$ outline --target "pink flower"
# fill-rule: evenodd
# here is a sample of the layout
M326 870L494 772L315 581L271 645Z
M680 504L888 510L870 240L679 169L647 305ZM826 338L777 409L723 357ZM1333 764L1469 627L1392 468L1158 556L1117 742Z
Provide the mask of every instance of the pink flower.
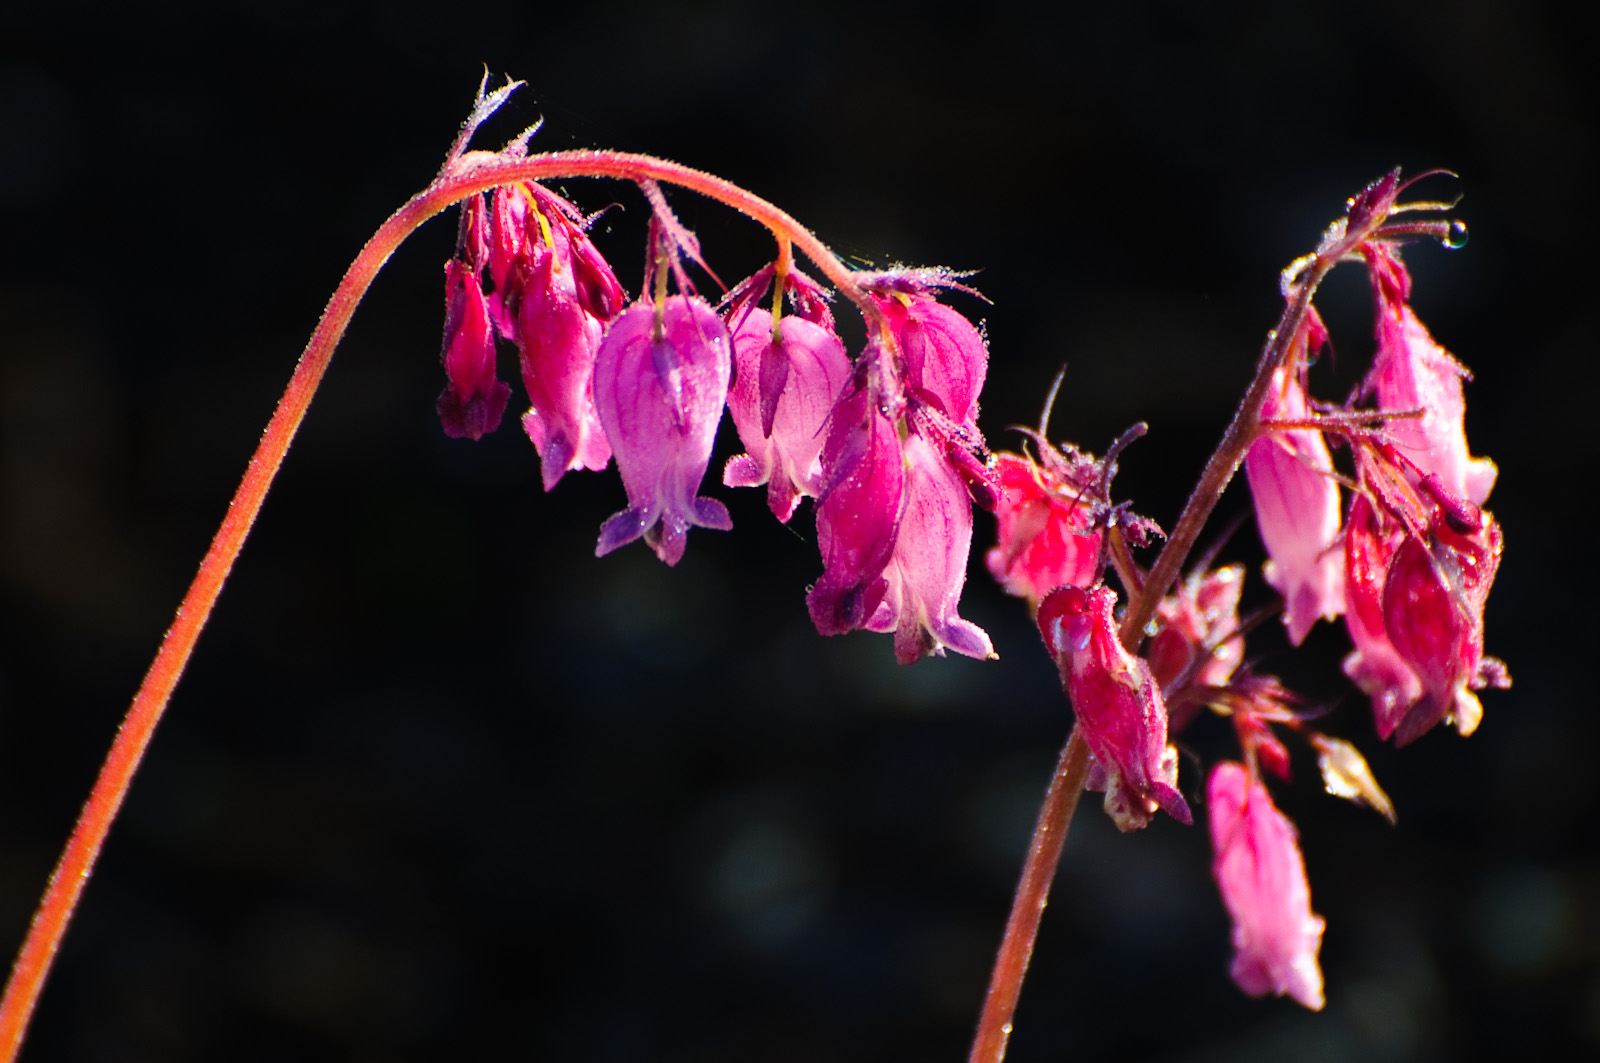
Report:
M729 459L722 482L731 487L753 487L768 483L769 506L780 521L787 523L802 496L816 497L824 487L820 456L824 441L823 425L851 370L842 342L831 330L795 316L782 316L776 338L770 312L753 308L739 320L732 337L736 375L727 404L747 453Z
M1481 506L1491 491L1498 473L1492 460L1470 457L1464 433L1463 379L1471 374L1435 342L1407 304L1411 279L1391 247L1380 243L1368 243L1361 248L1368 259L1376 297L1378 350L1364 387L1375 394L1382 410L1423 410L1421 417L1391 419L1386 426L1389 434L1423 474L1435 474L1450 494Z
M946 647L981 660L995 656L991 641L982 629L956 614L964 582L972 534L971 502L961 478L931 443L915 432L904 441L905 502L892 557L884 572L887 582L885 596L866 625L870 631L895 631L896 658L902 664L911 664L926 655L943 655Z
M1378 737L1387 740L1411 706L1423 696L1420 680L1390 642L1383 607L1384 591L1389 566L1403 532L1397 527L1385 530L1367 496L1358 493L1352 500L1345 542L1346 600L1345 623L1355 649L1342 663L1346 675L1371 699Z
M442 358L448 382L436 405L444 430L449 437L477 439L499 427L511 389L496 377L495 341L490 326L486 300L478 276L470 265L454 258L446 266L446 315Z
M1333 462L1321 433L1311 429L1285 429L1266 432L1252 444L1245 461L1260 533L1270 558L1265 570L1267 580L1285 599L1284 621L1292 644L1299 645L1318 618L1334 619L1344 610L1342 559L1336 547L1340 525L1339 488L1332 475ZM1262 420L1304 421L1310 415L1300 382L1281 367L1275 371L1262 410Z
M539 186L533 184L499 189L495 196L495 227L490 262L496 290L492 305L497 326L519 347L523 380L532 405L521 422L540 455L545 490L551 490L567 470L582 468L599 471L608 464L612 452L595 409L593 387L595 358L604 324L619 310L623 294L612 273L584 233L575 207Z
M817 538L824 565L823 575L807 596L808 609L819 634L834 635L865 627L880 605L889 585L883 574L894 552L905 501L906 468L895 423L884 414L867 379L872 373L875 354L870 349L857 364L856 379L833 410L821 462L829 478L816 507Z
M732 524L724 505L712 499L695 496L707 467L732 368L727 328L702 298L678 295L667 299L661 311L646 301L634 305L613 320L596 356L594 394L600 420L613 446L630 506L605 521L596 550L598 557L642 536L664 562L672 566L682 557L691 525L728 531Z
M1460 734L1469 736L1482 720L1482 704L1471 690L1510 684L1501 662L1483 658L1483 609L1499 563L1503 540L1498 524L1484 512L1481 527L1469 533L1450 528L1442 516L1437 520L1426 544L1409 536L1401 543L1390 564L1381 604L1389 639L1399 657L1409 665L1422 686L1422 697L1408 709L1395 731L1397 745L1406 745L1443 720L1453 720Z
M990 573L1010 594L1025 598L1034 608L1056 586L1088 587L1097 581L1102 533L1093 527L1092 479L1099 474L1091 461L1071 464L1054 448L1042 443L1046 451L1041 465L1024 456L1006 453L996 454L996 473L1001 489L996 509L997 543L985 556Z
M986 374L988 354L982 335L957 311L925 295L898 294L875 297L895 338L904 363L906 388L912 396L933 406L957 426L976 426L978 399Z
M1231 565L1185 579L1156 609L1160 629L1149 641L1143 654L1159 687L1165 691L1171 729L1180 731L1206 699L1207 690L1226 686L1243 659L1243 638L1228 638L1238 630L1238 606L1244 582L1244 565ZM1190 679L1176 693L1171 686L1187 673Z
M1244 765L1225 760L1214 767L1207 788L1214 853L1214 874L1233 923L1234 956L1229 975L1250 996L1288 995L1310 1010L1319 1010L1324 1006L1323 981L1317 957L1325 922L1310 910L1309 888L1294 826L1274 805L1262 783L1252 780Z
M1159 806L1185 825L1192 822L1190 810L1177 788L1177 752L1167 741L1167 714L1160 692L1145 662L1127 651L1118 639L1113 616L1116 594L1103 584L1088 590L1065 586L1051 593L1040 606L1036 620L1045 642L1054 657L1086 742L1104 772L1106 794L1104 806L1122 831L1144 827Z

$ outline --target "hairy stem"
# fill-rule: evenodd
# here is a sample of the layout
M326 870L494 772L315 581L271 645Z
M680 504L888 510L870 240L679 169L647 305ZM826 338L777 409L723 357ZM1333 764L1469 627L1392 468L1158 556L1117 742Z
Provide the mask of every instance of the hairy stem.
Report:
M1070 823L1086 782L1090 760L1087 745L1075 727L1062 751L1038 816L1030 845L993 971L968 1063L999 1063L1004 1057L1018 1001L1051 885L1063 850Z
M1141 579L1123 541L1113 539L1113 555L1130 600L1118 636L1125 647L1136 653L1144 629L1164 595L1174 583L1206 523L1258 433L1262 408L1272 377L1304 321L1317 286L1357 238L1353 236L1333 247L1323 249L1297 278L1297 287L1261 354L1253 378L1222 439L1208 461L1172 533L1151 570ZM1088 750L1075 726L1062 753L1036 825L990 983L968 1063L1002 1063L1015 1009L1071 818L1088 778Z
M35 913L0 1002L0 1063L13 1063L53 961L101 849L156 728L355 309L390 255L423 222L470 195L519 181L577 177L657 180L688 188L742 212L771 230L779 241L797 247L874 323L879 313L846 266L809 231L773 204L711 174L653 157L605 151L556 152L517 160L471 154L393 214L365 245L334 292L249 463L228 510L119 729Z

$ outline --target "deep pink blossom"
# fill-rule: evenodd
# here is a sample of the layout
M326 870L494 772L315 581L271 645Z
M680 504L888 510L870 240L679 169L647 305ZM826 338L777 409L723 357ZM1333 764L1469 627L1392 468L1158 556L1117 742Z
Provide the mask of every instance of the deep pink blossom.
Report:
M442 358L448 382L436 405L444 431L451 437L477 439L499 427L511 390L496 374L495 343L488 316L488 308L478 275L468 264L453 258L446 265L446 312Z
M934 445L915 432L904 441L905 502L892 556L884 571L886 594L867 624L869 631L894 631L897 661L908 665L929 654L942 656L946 647L967 656L983 659L995 656L990 638L980 627L958 616L957 609L965 578L972 533L972 506L964 482Z
M905 366L905 385L910 395L930 404L957 426L976 425L979 397L987 371L987 346L978 330L959 312L925 295L897 293L875 298L895 338Z
M1177 788L1177 752L1167 741L1167 713L1160 691L1144 661L1128 652L1118 639L1114 618L1115 592L1102 584L1088 590L1066 586L1051 593L1038 608L1037 623L1055 661L1088 745L1104 773L1106 810L1124 832L1145 826L1159 806L1185 825L1193 821L1187 803Z
M1410 277L1391 247L1380 243L1369 243L1361 249L1368 259L1376 297L1378 350L1365 384L1384 410L1422 410L1420 417L1391 419L1387 426L1388 433L1422 474L1435 474L1449 493L1481 507L1491 491L1498 472L1492 460L1470 456L1464 433L1463 379L1469 377L1467 370L1434 341L1408 304Z
M727 404L747 453L729 459L722 482L731 487L769 486L768 505L781 522L788 522L802 496L816 497L824 487L820 457L824 441L823 426L850 373L850 363L839 338L831 330L790 314L780 318L778 337L774 337L771 313L753 308L738 318L732 337L736 377Z
M616 317L607 332L596 357L594 394L600 420L613 447L630 506L604 522L596 552L600 556L642 536L664 562L673 566L682 556L691 525L728 531L732 523L723 504L696 495L707 465L726 396L731 368L730 342L725 326L703 299L679 295L668 298L660 313L652 303L640 302Z
M1397 745L1406 745L1442 721L1451 720L1462 735L1470 735L1482 720L1482 705L1472 690L1510 684L1501 663L1483 657L1483 610L1503 549L1499 525L1485 512L1480 527L1467 533L1450 527L1442 517L1437 519L1426 544L1408 536L1396 551L1389 568L1382 603L1385 624L1392 646L1421 682L1422 695L1399 722L1395 732Z
M1317 959L1325 920L1311 911L1309 887L1294 825L1274 806L1266 789L1242 764L1223 760L1213 769L1207 789L1214 854L1213 871L1233 924L1234 957L1229 973L1242 990L1253 996L1287 994L1308 1009L1320 1010L1324 1004L1322 973Z
M1340 523L1339 487L1332 475L1334 463L1320 431L1297 428L1268 431L1252 444L1246 458L1246 470L1255 506L1258 527L1269 556L1265 578L1285 598L1284 619L1291 643L1299 645L1318 618L1334 619L1344 610L1342 560L1337 546ZM1262 411L1263 420L1302 421L1309 417L1305 394L1298 379L1281 368L1275 370Z
M596 412L593 391L595 357L604 325L620 308L623 293L611 271L583 231L575 207L539 186L531 184L498 189L494 201L494 237L490 253L490 268L496 291L490 305L498 328L518 346L523 379L531 404L521 423L540 455L545 490L550 490L569 469L604 469L612 453Z
M1023 598L1035 607L1051 590L1061 586L1089 587L1097 580L1103 532L1093 527L1090 481L1096 474L1092 461L1073 464L1051 447L1041 463L1013 453L996 454L996 473L1001 489L995 512L998 544L986 554L988 571L1009 593Z
M832 636L865 627L881 603L889 585L883 573L893 555L904 509L906 468L896 424L885 412L870 381L875 355L869 350L857 364L856 378L832 412L821 462L828 478L816 508L817 539L825 570L806 598L809 612L819 633Z
M1383 602L1388 570L1404 531L1399 526L1384 527L1374 506L1365 495L1357 494L1352 500L1345 541L1346 602L1345 623L1355 649L1343 661L1344 673L1371 699L1378 736L1386 740L1423 693L1420 680L1389 640Z

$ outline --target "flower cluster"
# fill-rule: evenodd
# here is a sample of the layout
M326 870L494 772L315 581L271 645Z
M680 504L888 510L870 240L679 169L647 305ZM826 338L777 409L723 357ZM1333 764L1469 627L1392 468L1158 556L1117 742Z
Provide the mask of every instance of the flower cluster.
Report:
M1004 491L976 421L989 353L980 331L937 296L961 285L947 271L907 269L855 275L869 339L853 362L835 330L827 291L787 261L769 265L733 289L717 308L696 294L683 262L700 263L699 245L670 212L658 188L641 181L653 210L645 296L631 303L586 233L584 217L572 203L532 181L466 200L456 255L447 266L447 310L443 357L448 384L437 405L447 434L475 439L499 425L510 391L495 375L495 335L515 343L531 407L521 420L541 459L546 491L571 469L603 470L614 455L629 505L602 525L597 556L641 538L670 566L683 556L690 527L732 528L723 503L698 495L725 405L746 451L728 462L722 481L729 487L765 487L773 515L788 523L803 497L814 498L823 573L806 599L815 627L826 636L858 629L894 633L895 655L904 664L948 649L981 659L994 656L988 635L957 612L973 533L972 502L993 508Z
M1286 994L1313 1010L1324 1003L1318 954L1324 921L1314 913L1295 828L1274 805L1264 778L1289 779L1290 759L1284 736L1297 736L1314 749L1327 791L1393 817L1393 808L1354 745L1311 728L1312 714L1276 679L1244 664L1244 635L1259 620L1279 614L1290 642L1298 647L1318 620L1343 617L1353 646L1343 668L1371 701L1378 737L1408 744L1443 721L1470 735L1483 715L1475 690L1510 685L1504 665L1484 655L1483 611L1503 547L1500 527L1483 506L1496 476L1493 462L1470 456L1463 429L1465 369L1433 341L1408 304L1411 281L1398 252L1402 239L1425 235L1455 240L1455 223L1399 220L1405 212L1441 210L1442 204L1398 204L1403 186L1396 171L1354 197L1317 252L1284 272L1285 329L1260 377L1243 459L1276 604L1240 621L1244 566L1211 567L1209 556L1154 607L1148 629L1119 634L1114 616L1117 594L1103 580L1113 566L1127 593L1139 598L1147 574L1126 550L1137 521L1109 498L1109 465L1028 432L1039 455L996 455L1003 492L989 568L1005 589L1031 603L1093 759L1088 786L1106 790L1106 809L1123 831L1143 827L1160 808L1187 824L1189 806L1178 787L1176 750L1168 743L1205 709L1230 720L1242 757L1213 765L1205 791L1215 853L1214 873L1234 925L1233 979L1250 995ZM1328 336L1310 297L1326 269L1346 259L1365 263L1375 294L1378 349L1360 390L1344 405L1318 403L1309 393L1310 368Z

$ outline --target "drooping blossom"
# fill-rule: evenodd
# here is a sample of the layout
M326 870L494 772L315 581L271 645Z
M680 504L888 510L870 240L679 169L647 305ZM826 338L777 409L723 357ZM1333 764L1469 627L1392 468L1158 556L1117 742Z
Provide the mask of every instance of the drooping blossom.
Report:
M1299 645L1318 618L1334 619L1344 610L1342 559L1337 548L1340 525L1339 487L1332 475L1334 463L1321 433L1311 428L1269 430L1251 445L1245 463L1259 530L1269 556L1265 572L1267 580L1284 598L1284 619L1292 645ZM1309 415L1305 394L1298 377L1281 367L1274 372L1262 410L1262 420L1304 421Z
M630 506L603 524L596 552L598 557L642 536L664 562L673 566L682 556L690 526L727 530L732 526L726 508L717 500L695 496L706 471L732 368L727 328L701 298L678 295L666 299L661 308L644 301L624 311L611 324L596 356L594 393L599 419L613 447Z
M1435 342L1409 306L1410 276L1392 247L1377 241L1361 246L1368 261L1377 304L1377 354L1363 387L1376 397L1381 409L1396 411L1421 410L1421 416L1390 419L1386 431L1423 474L1435 474L1449 493L1481 507L1492 489L1498 472L1492 460L1470 456L1464 433L1463 379L1471 376L1465 368Z
M483 197L478 194L463 203L457 253L446 265L446 310L442 356L448 384L436 403L444 432L454 438L478 439L500 426L511 388L497 378L495 345L488 302L482 287L482 272L489 262L488 239Z
M869 631L894 632L896 657L901 664L910 664L927 655L943 655L946 648L982 660L995 656L988 634L956 613L964 584L972 534L971 500L961 478L930 442L915 432L904 441L905 501L893 554L884 571L886 594L867 624Z
M816 508L817 539L824 566L822 576L807 595L808 610L820 635L836 635L865 627L877 610L889 585L883 574L893 554L904 508L906 468L896 425L875 399L874 373L877 355L871 347L858 361L853 381L832 412L821 461L828 478Z
M494 202L494 239L490 258L495 291L491 304L499 330L519 347L522 375L531 405L521 422L540 455L544 488L550 491L566 471L580 468L602 470L612 454L596 411L593 390L595 357L605 324L619 312L624 294L610 269L584 232L575 207L536 184L522 184L497 189Z
M1099 472L1094 462L1081 459L1075 450L1065 455L1041 440L1041 461L1010 453L996 454L996 472L1002 489L995 511L998 544L989 550L985 559L989 571L1008 593L1024 598L1034 608L1051 590L1061 586L1089 587L1097 580L1103 533L1093 522L1092 482Z
M446 266L446 312L443 360L448 384L436 402L444 433L454 438L478 439L500 426L511 388L497 377L495 367L495 344L481 283L471 267L453 258Z
M1391 444L1357 447L1357 468L1364 490L1352 503L1345 550L1350 609L1346 620L1356 650L1345 659L1345 672L1372 698L1378 735L1406 745L1442 721L1451 721L1463 735L1470 734L1481 720L1482 706L1472 690L1510 685L1504 664L1483 654L1483 611L1502 553L1502 534L1492 515L1447 490L1436 473L1421 475L1404 454Z
M1367 495L1357 493L1352 500L1345 538L1346 610L1344 618L1354 649L1342 662L1346 675L1371 699L1378 736L1386 740L1423 693L1421 682L1389 640L1383 604L1388 570L1404 531L1395 524L1385 528Z
M905 386L909 395L932 405L955 425L976 427L978 400L987 372L988 350L980 332L959 312L925 294L894 293L875 297L896 340L905 368Z
M1470 531L1453 529L1441 518L1437 519L1426 544L1409 536L1400 544L1389 566L1382 606L1386 629L1395 651L1421 683L1422 695L1398 723L1395 732L1397 745L1410 743L1441 721L1452 720L1460 735L1470 735L1482 720L1482 704L1472 691L1489 686L1509 687L1509 678L1499 661L1483 657L1483 609L1503 551L1500 528L1489 514L1483 512L1481 527Z
M1177 752L1167 741L1167 714L1161 693L1145 662L1127 651L1118 639L1113 614L1116 594L1102 583L1088 590L1068 586L1053 591L1040 606L1036 620L1046 644L1055 659L1080 728L1103 774L1106 811L1124 832L1145 826L1158 807L1185 824L1193 822L1188 805L1177 788Z
M827 438L821 453L822 488L817 507L818 540L825 573L808 595L808 607L818 631L827 636L861 628L896 632L896 656L903 664L948 648L980 658L994 655L987 634L957 615L972 530L970 507L974 498L992 504L1000 494L975 417L988 358L982 337L964 318L933 300L916 276L881 275L868 286L882 312L881 333L871 336L828 420Z
M821 454L825 438L822 427L851 370L841 340L831 330L799 317L784 315L775 334L770 312L752 308L737 320L732 336L735 378L729 397L729 410L747 453L729 459L722 482L731 487L768 486L769 507L780 521L787 523L803 496L816 497L824 487Z
M1311 910L1307 877L1294 826L1274 805L1265 787L1238 762L1222 761L1214 767L1207 788L1214 856L1213 872L1233 924L1234 957L1229 974L1244 992L1253 996L1288 995L1310 1010L1320 1010L1324 1004L1322 973L1317 959L1325 921Z

